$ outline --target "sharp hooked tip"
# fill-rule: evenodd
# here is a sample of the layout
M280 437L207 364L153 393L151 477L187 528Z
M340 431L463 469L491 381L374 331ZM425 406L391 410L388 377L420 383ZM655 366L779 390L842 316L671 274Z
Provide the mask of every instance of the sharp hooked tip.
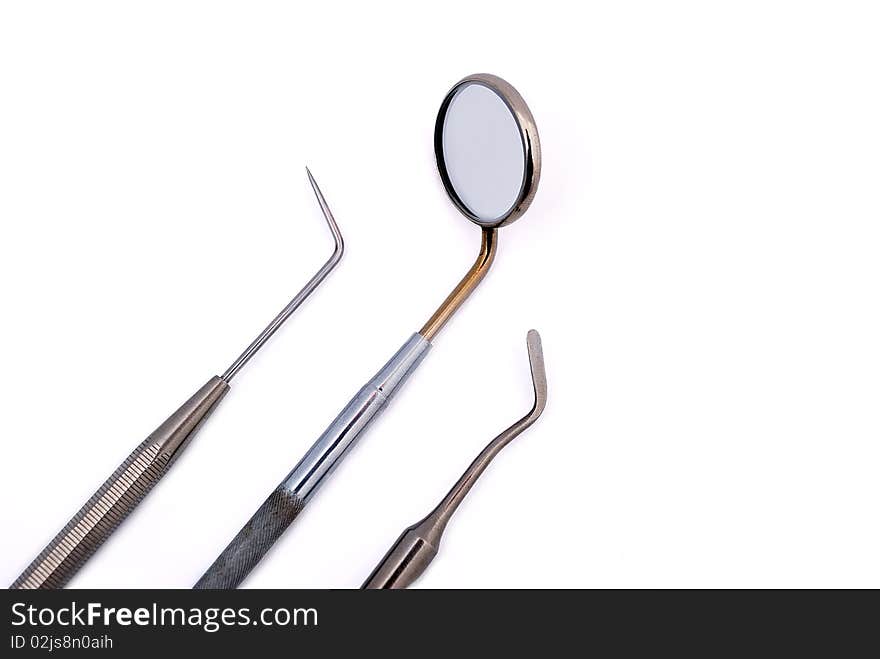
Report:
M341 256L344 248L344 244L341 232L317 183L308 166L305 168L310 184L313 189L326 221L333 235L336 246L336 250L334 254L337 259Z
M313 175L308 166L305 167L305 168L309 182L319 201L325 213L325 215L329 214L329 209L325 210L326 206L326 202L320 189Z

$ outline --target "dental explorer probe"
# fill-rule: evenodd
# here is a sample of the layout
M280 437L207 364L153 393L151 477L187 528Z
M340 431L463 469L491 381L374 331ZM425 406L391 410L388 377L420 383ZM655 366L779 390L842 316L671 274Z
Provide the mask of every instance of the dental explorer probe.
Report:
M527 337L527 346L534 393L534 402L530 411L491 441L476 458L444 498L431 513L419 522L407 528L389 550L362 586L363 589L402 589L407 587L419 577L437 555L443 533L450 519L482 473L497 454L508 444L536 421L546 407L547 393L547 384L540 336L536 330L529 330Z
M194 586L198 589L237 588L294 520L345 455L425 357L433 339L484 278L495 258L498 228L511 223L525 213L536 193L541 167L539 138L532 114L516 89L498 76L477 73L458 82L445 96L435 121L434 148L439 174L449 197L461 213L481 228L481 246L476 262L424 326L410 337L380 371L356 394L282 482L273 491Z
M344 250L343 239L326 201L310 171L306 168L307 175L335 243L333 254L317 272L221 376L214 376L137 447L16 580L10 587L14 589L61 589L100 547L166 473L228 390L232 379L240 370L325 279L340 261Z

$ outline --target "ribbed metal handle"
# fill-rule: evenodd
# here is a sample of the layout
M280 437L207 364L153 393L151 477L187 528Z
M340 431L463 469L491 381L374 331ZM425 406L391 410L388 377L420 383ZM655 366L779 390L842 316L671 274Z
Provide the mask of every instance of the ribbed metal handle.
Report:
M70 578L103 543L166 472L169 462L168 456L161 453L161 446L148 439L141 444L120 466L48 545L13 584L10 588L40 588L49 589L62 588Z
M236 589L303 509L305 503L296 495L280 487L270 495L195 585L194 589Z
M16 589L61 589L82 566L101 546L163 476L198 428L229 388L228 384L218 377L214 377L134 450L79 511L45 548L10 587Z

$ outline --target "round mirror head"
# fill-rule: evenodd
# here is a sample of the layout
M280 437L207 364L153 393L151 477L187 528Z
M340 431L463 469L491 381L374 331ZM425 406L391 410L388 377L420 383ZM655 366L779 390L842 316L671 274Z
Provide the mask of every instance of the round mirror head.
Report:
M541 165L539 138L532 114L516 89L499 77L488 74L475 74L462 79L447 94L440 108L435 125L434 145L439 172L448 194L459 210L475 223L486 228L498 227L511 223L524 213L533 199L539 180Z

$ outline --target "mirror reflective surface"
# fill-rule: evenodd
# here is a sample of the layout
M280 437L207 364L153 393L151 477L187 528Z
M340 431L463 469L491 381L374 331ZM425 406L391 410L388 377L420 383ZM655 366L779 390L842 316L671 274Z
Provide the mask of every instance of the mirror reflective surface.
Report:
M494 222L505 216L517 202L523 183L525 171L525 154L518 126L512 113L502 98L489 88L474 82L464 86L452 98L445 119L443 130L443 153L449 178L460 200L480 220Z
M441 177L452 200L469 219L485 228L498 227L513 221L524 212L534 195L540 170L540 152L536 129L530 112L518 92L501 78L487 74L475 74L464 79L454 86L441 105L435 129L435 149Z

